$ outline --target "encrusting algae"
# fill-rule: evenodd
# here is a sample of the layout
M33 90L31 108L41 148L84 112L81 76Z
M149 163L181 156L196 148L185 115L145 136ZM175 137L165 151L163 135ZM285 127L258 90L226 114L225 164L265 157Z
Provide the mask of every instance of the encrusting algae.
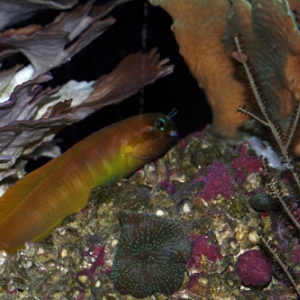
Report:
M190 254L180 254L180 279L173 285L172 296L165 296L168 292L160 288L148 289L147 293L154 292L157 299L213 299L253 299L279 297L294 297L294 291L281 273L270 273L270 267L255 272L256 260L247 260L247 267L251 268L246 272L249 278L240 278L236 268L239 256L244 253L255 250L262 253L258 234L272 235L271 221L266 214L253 210L248 203L249 196L259 188L263 192L267 192L259 158L251 148L247 141L235 146L210 134L209 129L183 139L161 159L151 164L128 179L115 184L101 186L92 190L88 206L77 214L66 218L62 227L57 228L50 237L42 243L27 243L25 249L20 251L18 255L2 256L2 262L0 279L3 298L8 296L12 299L20 299L34 295L41 295L55 299L70 298L77 296L86 299L137 299L132 296L146 296L145 288L141 282L133 286L132 290L122 289L118 292L116 269L125 268L126 259L120 260L120 251L126 241L130 241L134 233L140 233L139 227L143 219L163 223L167 226L176 222L175 228L185 228L189 242L183 249L191 248ZM244 282L256 282L250 278L259 278L271 278L265 289L254 287L247 290L242 288ZM296 259L293 255L299 247L295 244L285 255L291 259ZM223 174L211 166L217 162L223 165ZM129 256L139 253L142 257L144 252L138 252L134 249L126 248ZM157 261L153 265L157 271L166 263ZM277 215L277 224L284 222L285 216ZM174 277L170 268L166 270L168 280ZM171 234L172 245L176 245L176 237L181 235ZM155 257L155 251L145 254L145 258ZM232 187L224 185L224 180L229 180L233 183ZM143 242L142 235L135 241L140 241L136 248ZM186 239L182 237L177 241L178 245ZM269 259L260 265L269 266ZM165 236L161 240L168 242L169 237ZM290 230L285 225L281 225L283 230ZM207 157L208 152L216 154ZM191 163L191 157L198 157ZM205 188L210 186L210 192ZM157 274L153 271L154 279ZM145 299L152 299L150 295Z

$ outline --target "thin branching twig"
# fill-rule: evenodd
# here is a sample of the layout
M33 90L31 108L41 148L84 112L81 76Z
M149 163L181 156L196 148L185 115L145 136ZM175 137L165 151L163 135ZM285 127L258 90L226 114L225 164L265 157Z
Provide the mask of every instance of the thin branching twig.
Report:
M260 237L260 238L264 245L267 249L272 255L280 266L284 272L287 276L289 280L299 296L300 296L300 291L297 287L296 283L292 275L286 266L286 265L279 256L271 247L267 241L261 236Z
M245 106L240 106L237 110L257 120L262 124L266 126L271 130L272 134L278 145L281 153L284 159L284 163L291 172L296 184L299 191L300 191L300 181L298 175L294 169L294 165L291 158L289 154L289 147L293 137L299 121L300 113L300 104L298 101L295 113L291 118L288 126L285 132L274 119L270 116L266 102L260 94L259 90L251 73L250 68L247 57L244 55L246 54L242 52L242 48L239 37L235 36L234 40L236 47L238 53L242 55L247 58L241 60L237 59L243 66L257 104L264 118L264 119L257 116L252 112L250 112ZM237 56L233 56L236 58Z
M252 112L244 106L240 106L237 110L256 120L265 126L269 128L279 147L280 152L283 158L282 161L285 165L287 169L289 169L293 177L299 192L300 192L300 181L299 176L295 169L293 161L289 153L289 148L290 146L299 122L300 114L300 102L295 102L294 112L290 118L287 127L283 129L280 125L270 114L268 104L261 93L253 77L247 56L243 51L242 45L239 37L235 36L234 41L237 52L233 52L233 57L243 65L245 72L255 99L262 115L261 117ZM267 159L262 158L263 165L269 177L268 188L272 196L277 198L289 218L300 232L300 224L284 200L282 191L281 190L277 179L270 176L269 168ZM284 272L297 293L300 297L300 289L298 289L295 281L287 266L284 263L278 255L270 246L266 240L261 235L260 239L264 245L273 256Z

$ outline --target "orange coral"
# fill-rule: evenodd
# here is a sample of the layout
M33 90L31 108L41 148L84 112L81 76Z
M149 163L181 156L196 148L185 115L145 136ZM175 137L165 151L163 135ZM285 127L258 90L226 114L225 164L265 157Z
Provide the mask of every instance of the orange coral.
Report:
M245 103L247 92L247 88L243 84L235 68L236 64L231 57L226 48L226 45L222 42L222 38L225 34L227 23L227 16L230 11L230 5L228 1L214 0L150 0L153 5L160 5L171 15L174 21L172 27L177 41L180 46L180 51L190 69L191 72L197 80L200 87L204 89L205 93L213 111L213 128L220 134L231 137L236 137L237 133L237 128L244 123L247 117L241 114L237 113L237 107L241 104Z
M277 0L269 1L264 1L252 0L251 5L246 0L241 1L234 1L232 7L229 17L228 35L242 37L247 56L253 71L256 82L261 92L261 101L265 101L268 107L268 113L281 129L284 134L288 129L291 117L296 108L297 104L300 99L300 39L297 21L297 13L299 10L299 1L291 1L291 7L288 1L281 1ZM294 153L299 154L299 142L295 141L296 145L293 149Z
M300 7L299 0L280 1L276 0L176 0L148 0L154 5L159 5L167 11L172 17L174 22L172 26L177 41L180 47L180 51L197 81L200 87L204 89L213 112L213 120L212 127L218 133L228 137L237 137L239 127L245 122L246 117L238 114L236 110L239 105L249 102L251 92L240 71L239 65L233 60L234 47L232 41L233 36L238 36L242 38L246 52L245 58L249 61L256 81L263 97L270 108L270 112L279 123L284 131L297 101L300 101L300 39L298 27Z
M232 11L229 17L229 34L232 36L241 36L245 44L246 52L255 74L256 79L262 92L262 95L270 105L270 113L279 120L283 120L290 115L295 101L300 101L300 83L297 79L297 76L300 80L299 64L300 60L300 42L298 29L287 1L261 1L253 0L251 5L245 1L234 1Z

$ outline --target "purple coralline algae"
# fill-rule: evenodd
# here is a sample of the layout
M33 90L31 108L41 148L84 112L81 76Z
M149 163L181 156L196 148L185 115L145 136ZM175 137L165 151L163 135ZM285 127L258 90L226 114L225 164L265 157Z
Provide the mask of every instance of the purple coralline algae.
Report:
M222 195L225 199L229 199L236 194L235 193L232 183L232 180L229 174L227 167L224 163L220 161L216 161L210 166L209 170L205 176L200 177L199 181L202 181L206 183L205 187L202 190L199 196L207 201L213 198L217 197L217 195Z
M85 274L90 281L94 276L99 268L104 266L105 264L105 247L101 245L92 244L89 250L83 253L84 257L89 256L93 258L93 262L92 266L88 269L86 269L82 270L78 275L77 273L77 277Z
M282 273L276 269L271 283L271 261L260 251L252 249L261 249L259 236L263 235L274 242L274 248L284 251L284 261L296 277L299 273L300 248L294 231L284 215L279 215L274 229L271 220L250 207L249 199L255 192L266 193L264 173L260 166L260 158L253 156L247 142L236 145L216 138L208 130L199 137L192 135L183 140L164 157L127 179L114 184L95 188L92 192L88 206L81 212L66 219L62 227L55 230L50 238L42 243L29 243L25 250L14 256L0 256L0 299L30 299L35 297L57 299L132 299L145 297L149 300L154 296L158 299L189 299L196 300L223 299L242 300L263 299L296 299L295 294ZM293 213L299 209L296 199L288 198ZM274 175L279 177L278 170L271 169ZM289 185L283 185L287 192ZM286 243L279 244L280 238Z
M298 245L295 247L294 247L293 251L292 262L295 263L299 263L300 261L300 246Z
M238 257L238 260L236 266L236 272L242 281L244 285L249 286L249 285L262 287L267 285L270 281L272 276L271 265L267 258L261 251L257 250L249 250L244 253Z
M170 182L166 180L161 180L163 181L160 181L159 185L166 190L172 195L176 192L176 187Z
M202 256L206 257L209 260L213 262L223 259L223 256L222 256L220 247L214 244L210 244L206 242L210 238L204 235L200 236L192 235L191 234L190 239L192 250L191 256L189 258L187 262L187 268L189 269L194 268L198 269L201 265Z
M249 155L247 145L242 145L236 153L238 156L232 159L231 165L229 165L222 161L215 161L210 165L208 170L201 170L201 173L207 172L205 174L197 179L197 181L201 181L205 183L205 186L200 193L199 197L204 199L207 201L217 197L218 195L222 195L227 200L236 195L235 187L242 188L244 183L246 180L248 175L252 173L258 173L261 171L262 165L261 159L258 157ZM233 181L237 185L234 187Z
M240 149L240 155L233 160L231 165L233 170L236 182L241 186L245 180L249 173L254 173L259 172L262 166L262 163L260 158L256 156L252 156L247 154L246 152L246 148L243 144Z

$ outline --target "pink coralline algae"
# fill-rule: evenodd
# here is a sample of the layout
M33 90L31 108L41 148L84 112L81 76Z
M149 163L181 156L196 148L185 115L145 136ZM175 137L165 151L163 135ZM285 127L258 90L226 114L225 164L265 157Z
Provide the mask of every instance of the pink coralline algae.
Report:
M238 257L236 268L236 273L241 279L244 285L249 286L249 285L256 286L265 286L270 282L272 275L271 269L271 265L267 258L261 251L257 250L249 250L244 253Z
M232 183L232 180L229 174L227 167L224 162L219 161L215 161L211 166L209 170L205 176L198 180L207 183L199 195L199 197L206 199L204 200L209 200L215 197L220 194L226 199L229 199L236 194L235 193Z
M222 256L220 247L214 244L209 244L207 243L208 237L204 235L200 236L192 235L191 234L190 239L192 250L191 256L189 258L186 265L188 269L199 269L201 265L202 256L213 262L223 259L223 256Z
M198 138L200 139L205 133L208 130L206 129L210 126L206 126L205 128L200 131L195 132L190 134L185 138L184 139L180 139L177 144L179 149L182 150L186 149L187 145L188 147L188 142L189 138L193 137Z
M294 246L293 245L292 256L292 263L299 263L300 261L300 246L299 244Z
M198 279L199 279L201 275L197 273L196 274L192 274L189 278L189 280L188 284L187 289L192 289L196 284L197 286Z
M82 275L86 275L90 281L93 278L97 271L99 267L103 267L105 263L105 247L101 245L97 245L93 244L94 245L91 245L90 249L83 254L86 256L90 256L94 258L94 261L92 265L89 269L85 269L80 272L77 276Z
M243 188L244 182L246 181L249 174L261 172L262 164L260 157L249 155L248 152L249 148L247 143L243 143L240 147L230 154L228 152L229 157L226 157L226 161L215 161L209 166L205 166L199 171L200 176L197 178L197 182L200 181L205 183L205 187L201 191L198 196L208 201L220 195L228 200L236 195L235 188Z
M262 166L262 163L260 158L256 156L252 156L245 154L244 155L241 151L241 155L234 159L232 162L231 166L232 166L236 181L239 185L243 184L248 174L253 173L259 172Z
M173 184L167 180L164 180L160 181L159 185L166 190L172 195L176 192L176 188L174 184Z

